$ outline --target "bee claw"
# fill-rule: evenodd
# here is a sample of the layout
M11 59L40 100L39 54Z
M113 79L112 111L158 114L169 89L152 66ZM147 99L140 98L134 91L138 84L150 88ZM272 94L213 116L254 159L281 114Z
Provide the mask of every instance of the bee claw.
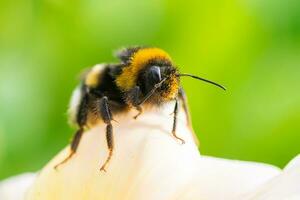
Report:
M139 113L133 117L135 120L139 117L141 113Z
M107 172L105 168L103 167L101 167L100 170L100 172L105 172L106 173Z
M100 169L100 172L105 172L106 173L107 172L105 168L106 167L106 163L105 165L104 163Z
M72 158L75 153L74 151L71 151L67 157L59 163L54 166L54 168L57 172L59 166L63 165L65 163L70 159Z
M182 146L184 143L185 145L185 140L183 140L183 139L179 137L173 132L172 134L174 138L180 141Z
M177 140L181 142L181 145L185 144L185 141L182 139L178 137L175 137Z
M181 141L181 145L185 144L185 141L183 139L179 138L177 138Z
M133 118L136 120L142 113L143 111L141 107L140 106L136 106L136 108L138 112Z
M58 171L58 165L56 165L52 168L56 171Z

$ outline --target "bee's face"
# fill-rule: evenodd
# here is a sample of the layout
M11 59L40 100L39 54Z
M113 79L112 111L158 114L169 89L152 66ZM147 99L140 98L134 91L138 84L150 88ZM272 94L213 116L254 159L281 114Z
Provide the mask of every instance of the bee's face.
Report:
M177 96L179 89L180 85L179 80L179 73L177 69L174 65L170 56L164 51L158 48L139 48L141 49L136 49L128 55L124 57L120 57L124 59L124 66L121 72L116 79L116 84L121 91L125 92L129 92L137 86L139 87L141 92L144 97L151 94L147 99L152 103L157 103L159 104L173 99ZM153 90L158 83L160 83L157 89Z
M155 92L153 96L153 98L159 98L161 102L162 101L170 100L175 98L178 92L179 86L179 78L177 75L178 73L177 68L167 63L162 63L158 62L156 63L152 63L147 66L144 70L140 72L140 74L138 78L137 84L141 89L141 90L144 95L148 93L153 89L155 85L159 83L163 80L165 79L165 80L162 84Z

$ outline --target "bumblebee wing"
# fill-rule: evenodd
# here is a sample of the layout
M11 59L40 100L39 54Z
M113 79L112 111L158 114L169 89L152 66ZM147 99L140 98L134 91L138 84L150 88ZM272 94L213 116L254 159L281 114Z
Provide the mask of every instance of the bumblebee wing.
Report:
M188 104L187 98L184 90L182 89L184 88L180 88L179 93L179 98L182 103L184 111L186 115L186 119L188 126L190 129L193 135L193 138L196 145L199 146L199 141L196 134L195 133L193 129L192 124L191 118L190 111Z
M142 48L143 47L131 47L127 48L123 48L116 51L115 56L120 59L123 63L127 63L131 60L130 59L134 53L138 51L138 50Z
M93 68L90 67L88 68L86 68L82 69L76 77L76 80L84 81L86 76L87 76L87 75L91 70Z

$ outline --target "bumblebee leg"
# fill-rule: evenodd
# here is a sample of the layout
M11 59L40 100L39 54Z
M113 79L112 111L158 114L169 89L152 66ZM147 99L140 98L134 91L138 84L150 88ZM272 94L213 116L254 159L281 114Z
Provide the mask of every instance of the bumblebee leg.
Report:
M151 90L144 96L142 97L144 98L138 99L140 98L135 99L137 100L137 104L135 106L139 111L138 115L136 117L135 115L135 120L142 112L142 110L141 105L147 101L155 92L163 83L164 81L165 83L166 79L167 78L162 79L159 83L155 84ZM140 96L141 91L140 93L140 89L137 85L136 87L138 87L139 94Z
M194 140L197 145L199 145L199 142L197 137L193 129L192 124L191 117L189 109L186 95L184 90L182 89L184 88L180 88L179 93L179 98L183 104L183 107L186 117L187 124L191 131L192 131L193 137Z
M127 98L127 100L138 112L139 113L134 116L134 119L137 119L138 116L142 114L143 111L142 108L139 103L140 103L140 98L141 94L140 87L138 86L136 86L132 89L131 90L128 94L126 100Z
M143 111L142 107L138 105L139 106L134 107L137 109L138 113L138 115L137 113L134 117L134 119L137 119L143 112Z
M179 93L179 99L182 101L185 114L186 114L186 120L189 127L191 128L192 124L191 123L191 119L188 105L187 100L186 94L185 93L183 89L184 88L180 88Z
M184 140L176 135L176 130L177 120L178 112L179 102L177 98L176 100L174 110L173 125L172 131L172 135L177 139L181 141L182 144L186 143L185 142Z
M160 83L155 84L151 90L142 98L141 99L138 103L137 105L141 105L147 101L155 92L158 88L160 88L162 84L166 81L166 78L165 78L163 79L159 82Z
M65 163L75 154L81 139L82 135L84 131L83 128L79 128L75 134L72 140L71 145L70 151L68 156L62 161L56 165L55 166L54 168L56 169L61 165Z
M65 159L56 165L55 166L54 168L56 169L61 165L67 162L76 152L82 137L84 131L84 127L86 123L87 119L88 109L88 94L84 94L84 95L80 104L79 109L77 115L77 124L79 125L79 129L76 132L72 140L69 154Z
M105 169L107 165L111 159L113 152L114 147L113 136L113 128L111 123L112 119L112 117L111 110L110 110L108 102L108 98L106 96L101 99L100 104L99 111L101 116L103 120L106 124L106 136L107 144L109 152L108 156L107 156L106 160L100 169L100 171L105 171L106 173L106 169Z

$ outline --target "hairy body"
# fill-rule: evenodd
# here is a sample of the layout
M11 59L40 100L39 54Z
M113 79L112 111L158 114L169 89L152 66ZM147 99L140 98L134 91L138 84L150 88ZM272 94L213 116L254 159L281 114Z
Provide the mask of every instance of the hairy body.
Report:
M177 116L180 102L182 102L187 118L189 126L191 126L186 97L180 83L180 76L185 76L188 74L180 74L170 57L166 52L158 48L148 48L137 47L121 50L117 56L121 62L117 64L98 64L86 72L79 87L75 91L71 100L70 111L70 119L79 127L71 143L71 150L69 156L60 163L55 166L55 168L69 160L76 152L85 128L92 126L101 119L106 125L106 137L109 154L101 169L105 171L106 166L109 162L112 156L114 148L113 137L113 125L112 127L113 116L121 112L126 112L134 107L138 112L135 119L142 113L144 106L159 106L171 101L175 101L173 117L172 135L184 144L184 140L176 136L176 130ZM193 77L216 85L223 88L223 87L213 82L198 77L192 76Z

